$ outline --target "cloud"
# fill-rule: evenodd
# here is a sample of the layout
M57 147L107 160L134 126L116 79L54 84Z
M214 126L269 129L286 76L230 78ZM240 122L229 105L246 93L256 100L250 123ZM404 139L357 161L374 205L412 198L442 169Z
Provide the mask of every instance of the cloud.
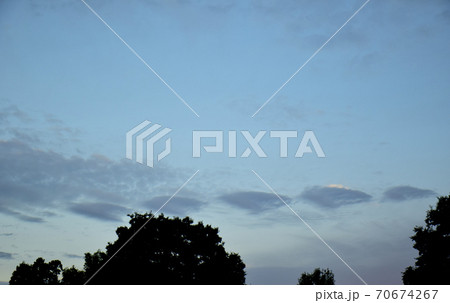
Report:
M202 208L206 203L202 201L193 198L183 197L174 197L166 204L160 212L173 214L176 215L187 215L189 212L196 211ZM142 203L142 205L154 211L158 210L171 196L158 196Z
M351 204L355 204L367 202L371 200L372 196L368 194L361 191L351 189L342 185L337 185L333 184L326 186L315 186L307 189L303 191L300 197L317 204L322 207L335 208L342 206Z
M15 217L23 221L35 223L41 223L45 222L42 218L30 216L17 211L12 210L7 207L6 207L3 205L1 205L1 200L0 202L0 213Z
M13 235L13 233L0 233L0 236L4 236L8 237Z
M0 250L0 259L13 259L12 255L11 253L1 252Z
M75 203L68 208L75 213L83 216L97 219L105 221L121 221L121 218L126 216L125 215L130 212L130 209L115 204L107 203Z
M113 161L103 156L95 155L88 158L74 157L68 158L59 153L32 148L28 144L14 140L4 141L0 140L0 194L0 213L12 216L26 222L44 222L43 217L49 217L58 213L58 210L69 210L83 215L102 220L117 220L122 211L128 210L118 205L129 205L147 199L156 193L170 181L178 180L179 172L174 173L171 169L162 166L152 169L127 160Z
M240 191L237 192L226 194L219 196L219 199L234 207L238 207L249 211L255 213L261 213L268 210L277 208L285 204L276 196L272 193L252 191ZM286 196L280 195L281 198L288 203L292 200Z
M80 131L77 129L69 127L63 121L56 118L52 115L45 115L44 117L33 119L25 112L20 109L15 105L5 105L0 108L0 135L3 139L14 140L27 143L32 143L37 146L41 146L70 145L75 142L79 142Z
M387 189L383 194L383 200L387 200L402 201L406 200L413 199L423 198L435 195L437 194L434 191L426 189L422 189L410 186L398 186Z
M21 110L15 105L4 105L0 110L0 124L2 125L9 124L11 120L17 120L21 122L27 122L31 121L31 119L26 113Z
M44 149L44 146L63 146L72 150L66 143L76 141L79 132L65 125L63 121L52 115L44 115L43 119L32 119L15 105L0 104L0 172L0 213L28 222L40 223L46 222L45 218L56 216L62 210L101 220L118 220L122 215L122 211L130 210L119 205L135 205L155 195L163 193L169 182L175 182L181 177L179 172L162 165L151 170L147 167L128 160L114 161L102 155L93 155L84 158L76 156L68 157L62 153Z
M83 259L84 257L79 255L67 253L65 253L64 256L68 258L72 258L81 259L79 258Z

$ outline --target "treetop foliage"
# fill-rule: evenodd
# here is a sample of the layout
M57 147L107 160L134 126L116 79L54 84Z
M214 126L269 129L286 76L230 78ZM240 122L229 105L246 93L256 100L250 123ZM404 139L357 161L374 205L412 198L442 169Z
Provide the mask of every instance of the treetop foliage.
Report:
M434 284L438 285L445 284L450 284L450 195L439 197L435 208L431 207L427 212L425 222L425 226L416 226L414 229L415 234L410 238L414 241L413 247L418 250L419 255L416 259L415 266L408 266L403 273L403 284L419 284L419 285Z
M302 273L300 278L298 280L298 285L333 285L335 284L334 273L329 269L328 268L324 269L316 268L312 273L308 273L306 272Z
M88 284L245 284L245 265L238 254L226 252L222 238L218 234L219 230L201 222L194 224L193 220L188 217L181 219L177 217L173 218L166 217L162 214L156 217L149 213L141 214L135 213L130 215L129 225L116 228L117 240L107 244L105 252L99 250L94 253L85 253L84 270L79 270L74 267L62 269L61 261L55 260L47 264L42 258L38 258L34 265L23 263L18 266L11 277L10 284L83 284L92 277ZM98 269L105 264L97 274ZM59 277L62 272L62 278Z

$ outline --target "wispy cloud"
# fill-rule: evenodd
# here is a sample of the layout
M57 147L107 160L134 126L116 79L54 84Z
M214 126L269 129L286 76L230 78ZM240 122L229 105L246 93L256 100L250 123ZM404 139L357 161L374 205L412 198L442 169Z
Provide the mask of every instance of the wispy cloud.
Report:
M367 202L371 200L372 196L364 192L357 190L351 189L345 186L332 184L327 186L316 186L306 189L301 193L300 197L309 201L315 203L320 206L330 208L336 208L341 206L362 203Z
M123 207L119 205L108 203L74 203L69 208L72 212L88 217L106 221L119 221L126 216L126 214L130 212L130 209Z
M64 256L68 258L81 259L85 258L84 257L79 255L67 253L65 253Z
M31 216L28 215L18 211L13 210L3 205L1 205L2 202L0 201L0 213L2 213L16 218L23 221L35 223L41 223L45 222L45 220L39 217Z
M0 259L13 259L13 257L11 253L1 252L0 250Z
M31 119L28 114L18 108L16 105L8 104L9 105L4 105L0 110L0 124L3 126L10 123L12 119L13 120L17 120L21 122L27 122L31 121Z
M87 158L75 157L67 157L60 153L44 149L45 142L49 143L56 140L60 144L65 143L69 137L72 142L77 136L77 131L69 127L61 120L52 115L45 115L43 121L34 119L15 105L0 104L0 139L0 163L0 213L28 222L41 223L47 218L57 215L58 211L66 210L101 220L117 220L120 212L127 209L116 205L132 204L149 198L157 192L156 188L166 183L168 179L174 180L178 176L166 167L149 170L145 167L129 161L114 161L100 155L93 155Z
M0 141L0 195L0 212L28 222L45 222L42 216L47 217L65 209L102 220L118 220L117 214L127 209L118 205L129 205L147 199L155 194L158 188L178 178L178 173L174 173L169 167L161 167L150 170L146 167L126 160L118 161L113 161L103 156L95 155L88 158L74 157L68 158L58 153L32 148L28 144L16 141Z
M412 199L424 198L432 196L437 194L433 191L428 189L422 189L410 186L397 186L387 189L383 194L383 199L385 200L402 201Z
M226 194L219 196L219 199L234 207L236 207L244 209L254 213L261 213L265 211L277 208L284 205L274 194L265 192L253 191L239 191L235 192ZM280 195L288 204L291 200L288 196Z
M79 142L80 130L67 126L63 121L56 118L52 115L44 115L41 117L35 117L31 118L28 114L15 105L7 104L0 107L0 138L7 140L13 140L22 142L31 143L38 147L60 145L70 145L75 142Z

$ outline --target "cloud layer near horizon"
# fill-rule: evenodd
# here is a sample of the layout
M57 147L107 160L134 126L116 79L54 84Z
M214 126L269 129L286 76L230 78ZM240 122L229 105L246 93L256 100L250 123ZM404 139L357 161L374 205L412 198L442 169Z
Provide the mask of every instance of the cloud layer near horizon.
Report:
M362 203L370 201L372 198L372 196L364 192L357 190L350 189L343 186L315 186L304 190L299 197L305 199L318 205L319 206L329 208L335 208L346 205Z
M78 214L102 220L119 220L118 215L127 211L127 205L131 206L134 202L146 199L170 180L176 180L177 176L169 169L157 169L149 170L145 167L125 160L121 161L112 161L105 157L96 155L86 159L79 157L68 158L55 152L35 149L24 143L17 141L0 141L0 170L3 172L0 177L0 213L13 216L20 220L30 222L45 222L44 218L52 215L59 210L64 210Z
M35 149L19 141L0 141L0 169L3 173L0 177L0 212L26 222L41 223L48 217L53 216L60 211L66 211L87 217L105 221L121 221L126 214L142 208L155 211L161 207L170 197L169 195L158 195L158 189L179 178L170 168L149 168L125 160L115 162L97 154L86 159L79 157L68 158L55 152ZM321 207L332 208L369 202L373 199L370 194L338 185L314 186L304 190L298 197ZM246 210L252 213L259 213L278 208L284 204L274 194L260 191L235 191L217 196L218 200L230 206ZM409 186L398 186L387 189L381 198L386 201L401 201L428 197L437 194L433 191ZM182 215L201 210L207 203L192 197L175 196L161 211L174 215ZM280 195L288 203L292 202L289 196Z
M31 223L44 223L47 217L53 216L61 210L103 221L122 221L127 213L142 209L156 211L170 198L166 189L171 182L179 179L178 172L170 168L161 166L151 169L128 160L114 161L100 155L93 155L88 158L74 157L66 157L57 152L35 148L38 144L12 132L14 128L9 124L12 119L18 120L25 125L31 118L14 105L0 109L0 124L6 127L10 136L8 140L0 140L0 169L3 173L0 177L0 213ZM332 208L369 202L373 199L370 194L340 185L306 187L298 197L319 207ZM284 203L272 193L259 191L236 191L223 194L219 189L215 198L229 206L245 210L256 214L281 207ZM183 196L176 196L160 211L173 215L183 215L200 210L208 204L191 196L187 197ZM433 191L409 186L395 186L384 191L382 201L402 201L410 199L424 198L437 194ZM46 121L54 128L56 123L59 128L70 129L60 121L49 116ZM288 203L292 202L289 196L280 195ZM32 137L39 137L33 132Z

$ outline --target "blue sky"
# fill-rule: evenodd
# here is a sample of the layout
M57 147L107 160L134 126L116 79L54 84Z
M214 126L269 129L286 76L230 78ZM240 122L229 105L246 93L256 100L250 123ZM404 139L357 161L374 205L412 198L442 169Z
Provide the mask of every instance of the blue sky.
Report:
M253 118L257 110L365 1L88 1L92 7L141 57L189 103L201 117L197 117L79 0L66 1L1 1L0 6L0 151L0 281L8 281L16 265L23 261L31 262L38 257L63 260L64 266L81 265L83 253L104 248L108 241L114 241L116 227L127 223L127 212L155 210L198 169L198 173L163 210L166 215L188 216L220 228L227 250L238 252L247 266L247 284L295 284L300 273L325 266L334 270L338 284L357 284L361 282L251 171L256 171L369 284L401 283L401 270L413 264L416 253L409 238L415 225L421 225L429 205L436 203L436 196L449 194L449 151L450 69L449 51L450 9L449 1L372 0ZM192 159L192 130L248 130L254 135L260 130L298 130L299 139L289 139L289 158L278 158L279 142L267 134L260 143L269 157L228 158L225 154L203 154L201 158ZM172 153L152 168L125 159L125 133L146 119L172 129ZM313 129L327 157L323 159L307 153L302 159L293 157L304 131ZM239 156L247 146L241 135L237 143Z

